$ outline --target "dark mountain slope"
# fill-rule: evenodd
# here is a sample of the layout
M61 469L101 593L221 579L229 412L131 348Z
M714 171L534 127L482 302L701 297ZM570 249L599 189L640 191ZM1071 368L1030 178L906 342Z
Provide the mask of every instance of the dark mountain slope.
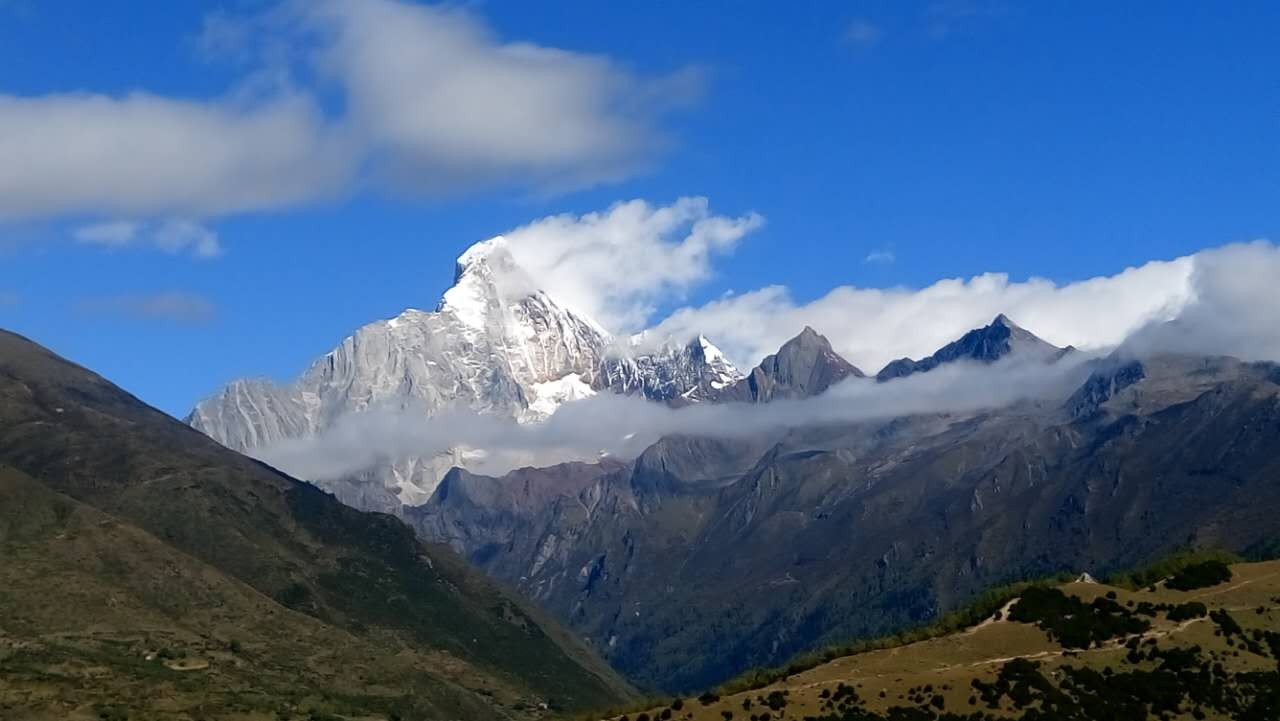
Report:
M423 683L452 676L473 688L508 688L506 702L531 705L541 698L568 707L606 702L626 693L624 685L576 641L471 571L447 549L422 545L408 528L393 517L354 511L312 487L226 449L197 432L142 403L101 378L13 334L0 332L0 459L53 492L130 525L203 568L255 592L282 614L291 609L338 633L349 634L385 654L434 655L432 670L421 669ZM470 703L483 705L494 718L514 713L469 692Z
M817 395L847 377L864 377L864 373L835 352L827 339L806 325L800 334L785 343L777 353L766 357L750 374L733 385L720 391L713 399L717 401L744 401L761 403L784 398L804 398Z
M1048 362L1056 359L1071 350L1052 345L1011 321L1007 316L1000 314L987 326L969 331L959 339L948 344L929 357L917 361L909 358L902 358L891 362L875 376L878 381L885 381L922 372L927 372L941 365L961 360L991 363L1010 355L1015 355Z
M1217 545L1241 550L1280 533L1280 373L1271 364L1246 364L1231 359L1168 357L1127 363L1107 361L1072 397L975 414L925 416L796 431L760 444L720 449L720 463L707 465L709 441L665 445L664 469L691 469L655 485L639 461L627 472L602 474L590 489L556 502L583 509L570 519L549 514L511 534L502 563L485 562L489 571L510 580L594 642L615 665L641 683L672 690L706 687L752 666L770 665L823 643L886 632L936 616L989 586L1022 576L1132 566L1183 545ZM444 512L429 505L412 513L416 520ZM681 446L699 457L680 460Z
M484 687L501 704L530 703L527 690L430 648L405 648L393 654L386 647L285 608L264 595L160 541L140 529L55 492L15 469L0 467L0 610L0 719L99 719L114 712L157 719L222 718L241 712L261 714L327 712L371 714L417 714L424 718L504 718L508 714L474 691Z

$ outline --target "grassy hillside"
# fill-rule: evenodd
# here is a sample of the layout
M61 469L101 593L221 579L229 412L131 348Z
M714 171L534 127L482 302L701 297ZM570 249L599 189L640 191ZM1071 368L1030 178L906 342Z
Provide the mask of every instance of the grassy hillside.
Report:
M228 450L128 395L107 381L14 335L0 335L0 495L0 718L301 718L335 712L351 718L519 718L616 701L630 693L626 685L570 635L461 563L449 550L422 544L398 519L348 509L326 494Z
M1211 562L1183 565L1169 577L1137 589L1086 582L1030 587L980 624L936 638L842 657L750 690L729 687L608 718L632 721L700 721L806 719L825 721L901 721L1017 719L1098 721L1156 719L1243 719L1261 721L1280 718L1280 561L1230 565Z

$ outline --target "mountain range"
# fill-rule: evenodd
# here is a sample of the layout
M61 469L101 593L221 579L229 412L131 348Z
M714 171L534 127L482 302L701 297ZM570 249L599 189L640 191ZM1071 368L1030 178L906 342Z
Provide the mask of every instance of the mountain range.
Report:
M935 618L987 587L1025 577L1084 570L1098 573L1138 564L1182 546L1252 547L1280 535L1277 436L1280 426L1280 367L1222 358L1167 356L1129 361L1102 358L1075 390L1059 397L969 413L943 413L797 428L779 434L725 438L670 436L647 448L635 461L520 469L497 479L452 469L427 503L404 513L423 536L448 543L493 576L506 580L589 640L615 667L644 687L674 691L705 688L752 667L777 665L793 655L839 641L894 631Z
M794 403L827 397L829 405L855 403L870 390L926 387L935 395L960 382L971 395L1001 397L1000 388L1037 369L1051 370L1056 384L1016 400L803 423L782 430L668 434L636 456L517 469L498 477L477 474L470 460L486 449L457 448L445 457L394 459L356 476L320 483L349 504L398 513L425 539L444 543L558 618L628 678L644 688L675 691L707 687L754 666L766 666L834 641L889 632L936 617L991 585L1031 575L1132 566L1185 544L1245 548L1277 536L1277 428L1280 423L1280 373L1275 365L1211 356L1131 356L1125 347L1100 358L1049 344L1003 315L919 360L899 359L870 376L840 356L820 333L808 327L744 375L707 339L618 338L544 293L517 267L500 239L477 245L459 259L457 279L434 313L415 311L364 327L290 386L238 382L197 407L188 421L223 443L251 454L277 439L318 434L343 414L381 404L428 414L453 406L538 424L565 402L611 391L670 406Z

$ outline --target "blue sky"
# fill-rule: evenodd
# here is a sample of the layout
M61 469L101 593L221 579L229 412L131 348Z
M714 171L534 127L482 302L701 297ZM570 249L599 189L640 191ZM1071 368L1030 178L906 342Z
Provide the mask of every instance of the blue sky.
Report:
M761 213L768 222L716 261L712 278L665 302L660 312L774 284L786 285L798 303L817 298L837 285L913 287L993 271L1066 283L1234 241L1280 237L1280 53L1271 35L1280 24L1280 7L1272 3L1021 3L1011 2L678 3L486 2L463 6L471 24L490 27L496 38L602 57L641 86L618 113L638 116L653 141L621 170L611 167L580 183L516 174L432 190L359 181L266 208L202 210L194 220L217 235L222 254L209 260L135 243L115 250L75 241L77 228L124 217L152 229L174 214L54 203L45 212L0 216L0 323L102 373L162 409L180 415L226 380L242 375L292 376L362 323L412 307L432 307L451 279L453 258L471 243L550 214L590 212L634 197L663 205L683 196L705 196L716 214ZM268 68L277 22L258 22L230 49L209 41L210 15L237 27L278 10L262 2L161 3L140 13L136 3L0 0L0 94L20 102L81 90L119 98L133 91L199 102L227 96ZM346 101L303 69L294 80L332 114ZM8 156L5 175L39 171L40 153ZM199 302L153 313L156 294ZM431 181L449 186L452 176L433 167Z

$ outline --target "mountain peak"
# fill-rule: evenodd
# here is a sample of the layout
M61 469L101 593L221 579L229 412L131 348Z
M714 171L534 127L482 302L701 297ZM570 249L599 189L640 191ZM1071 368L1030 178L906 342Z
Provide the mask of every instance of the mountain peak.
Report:
M970 330L958 339L948 344L930 356L919 361L908 358L898 359L888 364L877 374L876 379L881 382L921 372L927 372L943 364L965 359L986 363L991 363L1012 354L1042 359L1048 363L1062 356L1068 350L1052 345L1013 322L1007 315L1000 313L986 326Z
M325 432L343 416L381 406L412 408L427 415L456 406L524 421L545 418L564 402L591 394L589 384L613 338L587 316L566 308L539 289L513 256L506 240L500 236L473 245L458 257L455 283L443 295L435 312L408 309L395 317L361 326L290 384L236 384L197 405L188 418L193 426L233 449L254 454L288 440L311 437ZM451 450L429 458L388 459L369 472L384 481L385 489L348 480L334 481L329 488L352 504L376 510L394 510L395 504L420 502L434 487L442 472L461 461Z
M597 390L608 389L621 394L639 394L648 399L678 405L712 399L744 377L718 347L703 335L699 334L683 344L670 337L651 351L630 355L614 356L602 360L593 387Z
M848 377L865 377L864 373L835 352L827 338L806 325L799 334L784 343L776 353L767 357L747 377L721 395L720 400L739 400L755 402L767 402L776 398L802 398L820 394L836 383Z

